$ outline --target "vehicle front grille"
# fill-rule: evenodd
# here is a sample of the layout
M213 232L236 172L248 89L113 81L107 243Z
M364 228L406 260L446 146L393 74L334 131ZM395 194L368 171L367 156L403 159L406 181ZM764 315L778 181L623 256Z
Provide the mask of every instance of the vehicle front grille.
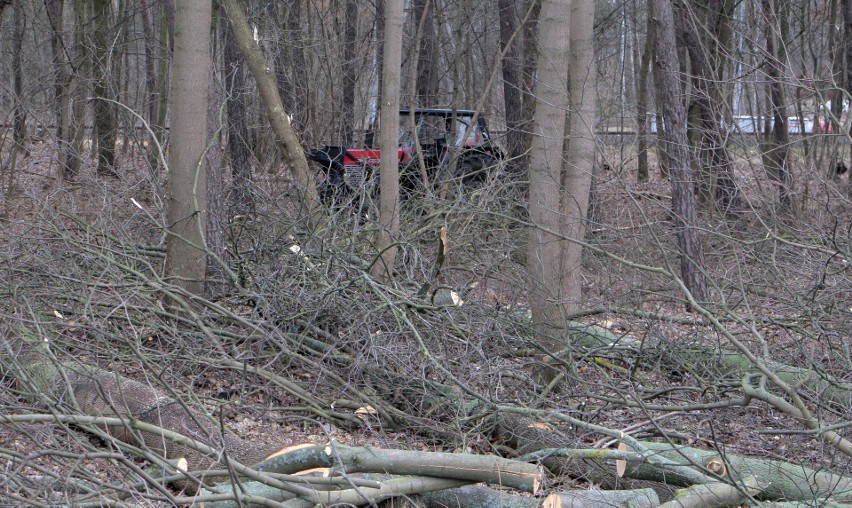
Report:
M355 190L361 190L365 182L365 169L363 165L359 164L353 164L349 165L344 165L344 180L346 185Z

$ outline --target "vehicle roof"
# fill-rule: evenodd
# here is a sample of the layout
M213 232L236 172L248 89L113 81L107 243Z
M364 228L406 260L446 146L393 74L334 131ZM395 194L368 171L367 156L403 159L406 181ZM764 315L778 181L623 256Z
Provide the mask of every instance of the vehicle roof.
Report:
M450 117L454 113L459 116L473 116L476 114L476 110L462 109L434 108L418 108L411 110L407 108L400 109L400 114L409 114L413 111L416 114L432 115L439 116Z

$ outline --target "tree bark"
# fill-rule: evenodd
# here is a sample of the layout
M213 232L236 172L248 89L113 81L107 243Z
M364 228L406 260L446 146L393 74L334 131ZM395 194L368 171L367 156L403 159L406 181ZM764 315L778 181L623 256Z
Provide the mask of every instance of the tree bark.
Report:
M642 52L637 87L637 148L638 152L637 157L638 167L637 178L638 182L645 182L649 180L648 154L648 120L647 116L648 110L648 80L650 73L650 67L654 44L654 37L653 22L649 11L647 16L647 28L645 44Z
M227 119L228 144L230 157L231 177L233 189L230 195L230 205L234 207L238 213L254 210L253 185L253 171L249 143L247 100L248 91L246 88L245 67L234 38L233 31L229 23L224 23L222 27L223 31L223 39L226 95L227 99L226 111Z
M852 96L852 6L849 1L841 1L844 31L845 37L844 36L845 70L844 88L847 93L847 97ZM850 164L852 164L852 143L849 146L849 156ZM852 124L850 124L850 130L848 135L852 137Z
M239 5L238 0L223 0L222 4L225 9L234 34L235 40L243 55L254 78L268 117L284 156L285 163L293 173L300 195L300 203L309 225L322 216L321 204L314 181L303 150L289 118L283 107L274 76L267 63L260 48L253 40L248 22Z
M503 95L504 100L507 134L506 133L508 162L508 171L514 175L520 175L523 169L522 160L525 151L523 130L524 124L524 117L522 103L522 94L521 63L518 40L514 40L506 50L518 28L518 14L513 0L498 0L498 5L500 25L500 42L506 54L502 59Z
M380 136L381 159L380 164L380 228L378 246L378 256L373 266L372 273L378 281L387 282L392 278L397 249L395 245L399 231L399 179L398 140L400 93L400 78L402 35L403 0L385 0L384 23L384 41L382 73Z
M534 327L544 350L559 351L564 322L564 295L562 291L563 240L558 236L562 231L563 218L560 200L563 180L563 156L569 98L566 84L569 60L569 39L571 23L571 2L567 0L541 1L537 78L535 89L536 100L530 158L529 211L530 220L527 268L535 284L530 293L530 303Z
M581 243L585 238L587 212L596 156L597 72L594 55L594 25L595 3L578 0L573 0L571 4L569 68L568 72L571 104L570 124L568 128L569 140L566 144L563 189L561 199L561 206L563 218L563 236L570 240L563 243L561 292L565 311L569 313L579 310L582 297L582 261L583 247Z
M700 185L708 187L713 186L712 180L715 175L715 196L717 208L728 216L733 216L741 208L739 192L733 177L733 169L727 149L722 139L720 121L721 113L718 109L721 105L720 94L718 90L721 77L714 70L713 62L707 56L719 53L719 28L722 6L721 2L712 2L704 26L696 26L697 14L685 0L679 0L679 6L681 37L685 44L690 58L690 67L696 92L694 96L698 110L698 117L701 151L707 153L710 167L701 171L707 173L707 178L699 177ZM692 5L697 4L697 0L693 0ZM699 195L710 194L705 192Z
M167 186L168 232L166 247L166 273L172 282L194 295L204 295L207 253L204 235L207 222L206 167L204 156L207 142L206 135L208 99L207 87L210 64L210 48L211 0L176 0L174 63L171 78L171 120L169 162L169 177Z
M356 0L345 0L344 29L344 53L342 65L342 91L340 111L341 128L342 132L341 139L342 146L347 147L354 146L355 102L355 91L358 72L356 49L358 26L358 5Z
M112 70L112 61L116 56L112 42L112 0L94 0L94 20L95 26L93 55L95 59L93 69L95 74L93 86L94 102L93 106L95 127L98 147L98 157L97 174L107 176L116 176L115 157L116 127L116 117L112 101L114 95L111 89L114 82Z
M671 0L651 0L652 12L655 24L655 49L656 55L655 80L662 99L663 122L662 129L665 141L665 155L668 161L669 175L672 187L673 219L680 256L681 277L686 288L697 302L706 302L709 297L705 276L704 255L698 228L693 190L693 180L690 169L686 127L686 118L678 55L675 40L675 28Z
M785 85L782 81L782 66L786 60L784 46L786 42L784 35L785 31L784 11L776 2L780 0L762 0L767 50L767 87L773 121L771 133L766 139L764 150L764 163L769 174L778 183L780 207L783 211L793 212L792 189L792 180L788 165L789 129L786 104Z
M416 104L420 107L428 107L436 105L438 93L438 79L436 65L436 32L433 14L435 7L435 0L414 0L413 21L423 29L418 29L419 37L419 45L417 57L416 96Z

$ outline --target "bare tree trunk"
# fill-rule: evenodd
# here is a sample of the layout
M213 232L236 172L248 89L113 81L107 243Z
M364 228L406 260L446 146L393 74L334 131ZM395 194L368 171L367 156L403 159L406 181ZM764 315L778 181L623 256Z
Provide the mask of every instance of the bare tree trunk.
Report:
M387 282L392 278L397 249L395 244L399 231L399 197L398 140L400 96L400 79L402 36L403 0L384 0L384 41L382 75L380 134L381 159L380 164L380 235L378 243L379 253L372 270L373 275L378 281Z
M545 350L558 351L565 324L562 287L563 240L558 236L562 231L563 218L560 200L563 176L563 153L569 98L565 81L568 75L569 39L571 24L571 2L567 0L543 0L541 4L537 71L535 91L536 103L533 119L534 133L531 145L529 179L529 211L530 221L527 266L535 285L530 295L533 325L540 338L540 343Z
M791 193L792 189L792 180L788 165L789 128L786 109L786 99L782 77L782 67L786 59L784 55L784 31L783 10L776 4L776 0L762 0L762 4L766 30L768 92L773 120L773 125L770 138L766 140L764 159L768 173L778 183L779 191L779 203L783 211L792 212L793 204Z
M713 2L712 10L708 10L706 23L702 26L696 26L696 14L685 1L681 3L678 10L683 20L681 34L690 58L690 65L696 92L694 96L697 110L701 151L708 154L707 161L709 162L707 187L715 187L716 204L721 211L730 216L740 209L739 191L733 179L733 169L727 150L722 139L720 121L721 113L718 108L721 104L718 88L721 76L715 74L712 63L707 56L719 53L719 24L721 3ZM715 185L711 181L715 173L716 179ZM698 36L705 34L703 39Z
M19 0L14 3L13 12L12 68L13 74L13 86L14 102L13 125L15 150L17 155L28 155L28 150L26 144L27 131L26 126L27 111L23 103L23 69L22 52L25 24L26 23L23 2Z
M156 117L154 121L155 132L158 136L158 143L164 143L166 135L166 122L169 100L169 71L174 49L175 17L175 5L174 0L159 0L162 5L159 49L160 53L160 62L158 75Z
M204 158L206 143L208 74L210 65L210 28L212 12L211 0L176 0L174 63L171 76L171 120L169 162L169 175L167 193L168 233L166 247L166 274L174 284L195 295L203 295L206 272L207 255L204 236L207 218L206 205L206 166Z
M344 58L342 64L342 97L341 110L342 134L341 138L342 146L348 147L353 146L355 113L355 91L358 68L356 64L356 49L358 22L358 6L356 0L345 0L344 31Z
M518 175L522 170L521 159L525 151L523 136L524 117L522 102L522 84L520 68L520 58L517 41L513 41L502 59L503 93L504 100L507 132L506 138L507 142L508 166L510 173ZM518 14L515 8L515 2L511 0L498 0L498 5L500 24L500 42L502 47L506 48L518 28Z
M157 100L156 95L157 88L156 55L156 35L154 32L149 0L139 0L143 31L144 42L145 84L144 94L146 107L144 109L145 120L150 124L154 122L156 111Z
M669 175L672 187L673 219L680 254L681 276L686 288L697 302L708 301L708 292L704 274L704 256L697 223L692 177L690 173L686 126L686 116L678 57L675 40L675 28L671 0L651 0L652 14L655 25L655 50L656 54L655 81L660 92L664 122L662 126L665 142L665 155L668 160Z
M569 68L568 72L571 103L569 141L566 145L564 176L564 189L562 193L563 236L573 241L563 242L562 265L562 291L564 309L569 313L579 310L582 297L582 259L583 247L580 243L585 237L587 213L596 154L596 111L597 71L595 63L593 34L595 3L581 0L573 0L571 4Z
M291 40L296 40L296 44L289 43L281 45L281 49L274 57L276 68L276 80L285 109L291 115L293 124L304 127L309 125L310 107L312 91L308 85L308 76L304 71L307 67L304 51L304 45L297 39L302 32L302 11L307 8L302 0L286 0L278 3L283 11L283 22L285 33L289 34Z
M67 53L68 49L63 41L64 25L64 0L49 0L46 5L46 9L51 28L51 39L52 63L54 74L54 105L56 120L56 128L55 133L58 145L59 170L57 176L60 182L73 179L75 175L71 171L69 161L71 141L70 130L70 101L71 81L72 77L67 67L69 57Z
M648 107L648 80L650 73L650 67L654 44L654 33L650 11L647 18L647 29L645 45L642 52L637 85L637 119L638 131L637 135L638 165L637 178L639 182L646 182L649 178L648 155L648 121L647 117Z
M114 81L112 71L112 59L116 57L112 37L112 2L108 0L95 0L93 3L95 28L93 53L95 60L93 68L95 72L93 90L95 101L93 105L95 126L98 144L98 162L97 171L99 175L116 176L115 159L116 119L113 104L109 103L113 98L111 87Z
M852 6L848 0L841 1L842 7L845 45L844 49L845 57L845 82L844 87L848 96L852 95ZM852 142L849 145L849 160L852 161ZM850 130L848 135L852 137L852 125L850 125Z
M524 151L528 150L531 146L533 134L533 116L537 99L534 94L536 70L538 61L539 23L541 4L539 0L524 0L525 8L531 8L532 12L524 26L523 72L522 107L524 118L523 127ZM527 167L528 157L520 161L522 167Z
M230 155L231 177L233 188L231 196L231 205L239 212L253 211L253 202L252 185L253 177L251 157L248 142L249 138L246 97L245 68L234 38L232 29L228 23L222 25L225 67L225 82L227 93L227 104L226 109L227 117L228 143Z
M212 50L213 59L208 71L207 94L207 116L206 137L208 143L205 155L206 171L206 192L207 214L205 244L208 254L205 287L205 294L210 298L217 299L226 293L230 286L227 267L229 260L226 242L227 221L224 202L226 194L226 186L224 170L224 154L222 138L225 131L224 119L221 113L221 106L225 100L223 91L216 84L223 81L218 75L223 61L221 57L222 33L227 28L227 20L222 11L220 16L216 16L215 28L212 32L214 38Z
M421 107L427 107L436 105L438 90L438 79L436 65L436 30L432 13L435 9L434 0L414 0L414 21L423 29L418 29L419 39L419 49L417 57L416 93L417 97L417 104Z

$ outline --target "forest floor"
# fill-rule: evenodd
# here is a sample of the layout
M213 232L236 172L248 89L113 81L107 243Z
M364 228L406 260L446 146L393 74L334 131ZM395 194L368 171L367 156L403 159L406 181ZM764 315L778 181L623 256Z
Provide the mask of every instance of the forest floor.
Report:
M498 437L442 414L443 408L413 408L402 387L375 390L403 410L427 409L439 436L456 435L455 439L438 439L418 428L385 429L367 415L361 428L344 428L304 413L303 403L274 384L247 379L245 373L211 365L198 335L170 334L161 321L113 323L111 313L131 312L122 305L128 293L107 269L87 281L75 279L82 267L98 265L79 245L87 233L68 217L72 214L128 243L158 245L162 239L163 175L153 175L137 150L119 154L119 178L98 177L90 160L76 181L56 188L55 146L40 142L19 165L4 200L5 218L0 227L0 249L16 289L3 311L3 320L31 323L35 315L58 318L44 328L62 351L132 378L176 389L247 441L288 444L334 440L347 444L426 450L511 454ZM506 316L525 314L527 281L523 268L525 229L505 217L507 207L489 190L444 204L441 214L410 205L399 269L400 282L390 294L413 295L431 269L439 227L447 227L451 248L439 284L460 292L466 303L460 307L411 314L433 354L469 388L497 402L569 411L588 422L614 429L629 429L636 437L674 436L692 446L760 457L781 459L850 474L852 463L823 441L802 431L799 422L762 403L707 410L661 411L623 407L612 400L627 399L672 406L722 400L738 390L735 381L702 379L701 374L656 366L652 360L603 368L592 358L578 358L562 387L544 398L527 374L535 361L511 326L497 324ZM783 363L817 367L849 383L848 328L852 289L848 266L850 211L848 182L827 181L814 170L798 188L802 208L793 220L772 214L774 186L760 175L753 157L741 157L736 168L751 212L732 222L702 211L708 273L718 300L711 309L733 335L758 353ZM258 179L258 208L253 223L233 227L231 239L242 250L245 272L276 315L260 315L247 301L225 297L218 302L239 316L264 321L302 316L339 341L335 345L358 361L335 372L364 389L360 376L370 366L447 383L421 356L408 328L391 322L374 295L350 288L360 277L334 250L362 256L369 251L370 225L341 213L337 229L324 239L302 237L287 222L290 183L280 174L263 173ZM613 152L612 171L599 173L595 193L595 223L590 225L589 243L600 251L587 251L584 262L584 312L574 318L627 339L684 348L727 346L726 339L700 316L686 311L679 291L670 278L636 267L643 264L678 270L673 237L668 224L670 185L655 170L650 183L635 182L635 161ZM0 449L33 458L31 467L60 468L48 450L84 454L101 445L97 439L72 428L48 424L0 426ZM350 399L321 373L299 365L281 370L328 401ZM90 458L83 469L105 481L119 481L111 458ZM266 344L234 343L234 354L253 356L269 367L276 361ZM587 447L608 445L609 438L549 422ZM0 390L0 413L20 413L29 409L10 391ZM314 276L286 248L295 241L314 254ZM64 288L80 284L93 289L90 301L61 298ZM814 410L828 421L848 421L850 413L823 408L813 399ZM92 232L90 246L107 248ZM618 309L646 312L645 316L626 314ZM126 343L113 340L123 333Z

